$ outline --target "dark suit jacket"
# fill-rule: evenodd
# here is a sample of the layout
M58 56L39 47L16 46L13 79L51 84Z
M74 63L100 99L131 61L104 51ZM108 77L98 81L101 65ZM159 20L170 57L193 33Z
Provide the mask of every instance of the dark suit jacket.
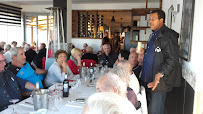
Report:
M118 57L118 55L119 54L110 52L108 57L107 55L106 57L106 54L105 53L99 57L99 63L103 65L107 65L109 67L113 68L113 64L114 64Z
M31 49L29 49L29 50L25 52L26 60L27 62L31 63L35 56L37 55L35 51Z

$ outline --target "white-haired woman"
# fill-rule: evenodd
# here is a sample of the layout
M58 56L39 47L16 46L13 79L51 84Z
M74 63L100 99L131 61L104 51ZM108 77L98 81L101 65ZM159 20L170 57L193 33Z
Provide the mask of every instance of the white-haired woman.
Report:
M69 61L68 59L67 63L74 75L79 74L78 68L79 69L81 65L81 63L82 51L81 50L77 48L73 48L71 51L71 55Z

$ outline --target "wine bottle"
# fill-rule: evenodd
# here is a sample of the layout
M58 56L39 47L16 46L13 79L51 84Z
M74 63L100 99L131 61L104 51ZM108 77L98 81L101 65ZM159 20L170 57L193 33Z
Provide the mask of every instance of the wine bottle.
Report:
M65 74L65 80L63 82L63 97L68 97L69 95L69 82L67 76L67 74Z

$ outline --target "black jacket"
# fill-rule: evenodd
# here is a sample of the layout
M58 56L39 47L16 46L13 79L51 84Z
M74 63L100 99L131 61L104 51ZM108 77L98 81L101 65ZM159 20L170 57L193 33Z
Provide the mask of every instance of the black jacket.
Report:
M116 53L111 52L110 51L109 56L106 56L105 52L103 55L99 56L98 60L100 64L105 65L106 65L111 68L113 68L113 64L114 64L118 57L118 54Z
M34 50L30 49L29 50L25 52L26 60L27 62L31 63L33 59L34 59L37 54Z
M155 76L158 72L164 75L165 76L160 79L160 82L155 90L155 92L167 92L171 91L173 87L177 87L180 86L181 82L181 78L182 74L181 70L181 66L179 62L179 47L178 42L179 34L173 30L171 29L170 29L164 25L160 30L160 32L154 42L155 57L154 58L153 76Z
M87 59L96 60L94 61L98 63L98 59L96 54L88 53L87 53L83 55L81 59L84 60L82 59Z

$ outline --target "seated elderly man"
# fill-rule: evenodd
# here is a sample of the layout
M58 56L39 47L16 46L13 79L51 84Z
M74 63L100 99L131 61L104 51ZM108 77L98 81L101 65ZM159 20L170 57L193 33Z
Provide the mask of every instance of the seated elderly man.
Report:
M109 44L104 44L106 45L103 45L104 54L102 54L99 58L99 63L103 65L107 65L107 66L112 68L114 64L118 57L118 54L111 52L111 48Z
M6 65L4 56L1 53L0 56L0 91L1 89L0 93L1 97L0 98L1 103L0 104L0 111L1 111L6 108L7 108L7 106L11 104L9 101L11 99L19 99L19 101L22 100L22 96L21 92L26 88L27 89L33 90L37 89L34 87L36 86L31 83L13 75L13 73L7 70L4 70L5 65Z
M96 54L93 54L93 48L90 46L89 46L85 48L86 52L82 57L82 61L83 59L87 59L96 60L94 61L98 63L98 59Z
M137 95L139 93L140 89L140 85L137 78L133 72L132 71L132 67L129 61L127 60L121 60L123 61L119 61L117 65L118 66L124 68L129 74L129 79L130 77L129 82L129 87L133 89L133 90L136 94Z
M130 102L124 98L114 93L107 92L103 92L101 93L96 93L92 95L88 98L88 101L86 106L83 110L83 114L137 114L137 112L136 110Z
M129 74L128 70L124 69L124 68L119 66L115 66L114 68L109 70L109 73L112 73L118 75L122 81L126 83L127 87L127 97L129 101L133 104L136 109L139 109L140 107L140 106L137 99L137 93L133 90L135 90L135 86L133 89L131 87L135 85L131 84L132 80L131 82L130 72ZM129 86L130 85L132 86Z
M127 83L121 80L121 78L117 75L113 73L107 72L109 73L107 73L98 79L97 83L96 84L96 90L98 93L101 92L111 92L116 93L121 96L125 98L126 98L127 90Z
M131 52L133 53L130 53L128 61L129 61L132 67L132 70L136 76L138 80L140 79L139 76L142 69L142 66L139 66L138 63L138 54L135 52Z
M14 47L12 48L11 48L10 52L12 57L12 61L11 65L8 66L8 70L9 70L15 75L18 77L28 81L35 85L37 81L38 83L39 81L39 84L40 88L44 88L43 87L40 77L39 78L38 74L46 74L47 72L48 71L37 68L32 67L27 61L26 63L26 59L25 54L22 48L18 47Z
M0 53L4 53L4 45L7 44L3 41L1 41L0 44Z
M8 64L11 63L12 60L10 52L11 46L10 44L6 44L5 46L4 44L4 54L3 54L6 60L7 65Z
M130 53L135 52L137 52L136 48L132 48L134 47L130 48Z

